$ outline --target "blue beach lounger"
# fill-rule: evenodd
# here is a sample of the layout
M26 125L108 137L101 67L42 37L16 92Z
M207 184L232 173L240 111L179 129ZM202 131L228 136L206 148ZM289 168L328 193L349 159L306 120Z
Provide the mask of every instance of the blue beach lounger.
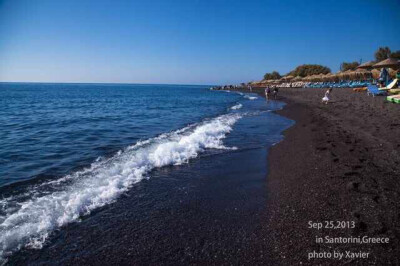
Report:
M374 96L381 95L385 95L388 94L384 91L379 90L379 88L375 85L368 85L367 90L368 95L372 95Z

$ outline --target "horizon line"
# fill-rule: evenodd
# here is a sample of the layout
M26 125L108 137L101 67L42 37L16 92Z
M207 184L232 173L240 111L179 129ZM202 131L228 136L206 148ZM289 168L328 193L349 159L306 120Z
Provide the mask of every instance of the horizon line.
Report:
M172 85L191 86L215 86L219 84L189 84L169 83L136 83L116 82L59 82L39 81L0 81L0 83L26 83L47 84L103 84L107 85L108 84L113 85L111 84L122 85Z

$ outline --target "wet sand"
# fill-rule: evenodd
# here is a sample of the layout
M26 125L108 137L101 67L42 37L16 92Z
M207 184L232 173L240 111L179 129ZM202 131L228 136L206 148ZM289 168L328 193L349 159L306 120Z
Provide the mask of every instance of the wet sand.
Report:
M296 124L285 132L285 139L271 149L269 156L269 174L267 178L268 192L266 220L263 231L267 238L266 247L272 253L273 265L321 264L326 265L358 264L400 265L400 105L385 102L384 97L369 97L364 93L356 93L349 89L334 89L331 102L327 105L320 104L325 90L319 89L306 89L284 88L279 91L279 99L285 101L288 105L278 113L296 121ZM316 244L316 236L345 237L355 236L390 237L389 244ZM333 252L340 251L369 252L368 258L360 259L343 258L342 260L332 259L308 259L308 252ZM337 229L308 229L309 221L317 222L330 221L355 221L355 228ZM259 94L263 95L263 90L256 90Z

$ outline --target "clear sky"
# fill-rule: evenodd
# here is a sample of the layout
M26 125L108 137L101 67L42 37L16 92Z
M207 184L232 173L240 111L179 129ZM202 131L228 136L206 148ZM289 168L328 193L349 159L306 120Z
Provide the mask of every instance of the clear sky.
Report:
M284 74L300 64L309 63L324 64L336 72L343 61L372 60L374 51L380 46L388 46L393 50L400 50L400 0L337 0L299 1L295 0L259 1L229 1L185 0L179 1L139 0L125 1L109 0L64 0L0 0L0 81L86 82L159 83L192 84L216 84L235 83L261 79L264 73L276 70Z

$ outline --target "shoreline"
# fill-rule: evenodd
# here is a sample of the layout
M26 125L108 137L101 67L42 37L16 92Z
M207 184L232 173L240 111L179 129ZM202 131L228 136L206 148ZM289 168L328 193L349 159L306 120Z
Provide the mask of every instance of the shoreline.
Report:
M293 126L283 132L284 139L269 150L267 161L269 170L267 177L267 205L265 218L266 222L263 229L267 238L267 247L272 253L273 263L278 265L311 264L319 263L334 265L347 263L358 264L370 263L387 264L398 264L400 260L399 238L400 234L399 220L400 198L400 174L399 153L400 141L394 137L400 135L400 123L395 121L400 114L400 108L396 105L385 102L383 98L373 98L363 94L354 93L349 89L335 89L332 95L333 101L326 106L319 103L325 90L315 89L286 89L280 89L278 99L286 103L286 107L275 112L296 122ZM316 237L352 237L365 235L373 237L389 237L389 244L346 244L316 243ZM336 251L363 252L370 255L365 258L346 258L342 260L323 258L309 258L311 252L332 252ZM326 221L354 222L354 228L346 227L335 230L324 227L320 229L309 228L309 221L322 224ZM255 93L264 96L263 89L253 89Z

